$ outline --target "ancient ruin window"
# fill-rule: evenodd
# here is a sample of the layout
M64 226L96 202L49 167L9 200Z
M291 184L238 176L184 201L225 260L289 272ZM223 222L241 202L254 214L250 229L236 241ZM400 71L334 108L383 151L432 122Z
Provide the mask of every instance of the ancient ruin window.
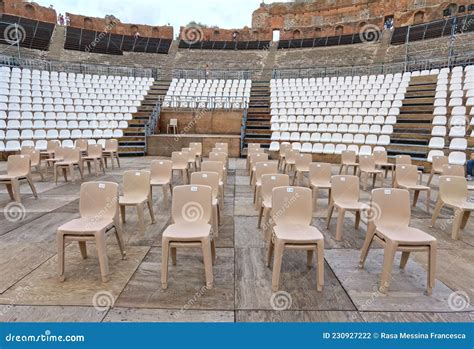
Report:
M3 1L4 0L0 0L0 12L3 13L4 13L5 9L5 5Z
M339 27L338 25L335 29L335 35L338 36L343 35L344 27L339 25Z
M131 25L130 28L131 35L137 35L135 34L139 33L138 28L136 25Z
M85 19L84 17L83 23L83 27L86 29L92 29L93 25L92 20L90 18L86 17Z
M424 13L423 11L419 11L414 14L413 24L420 24L424 22Z
M160 31L160 29L156 27L153 27L152 30L152 36L155 37L159 37Z
M450 3L446 8L443 13L446 16L450 16L454 15L457 11L458 9L458 5L454 3Z
M298 30L294 30L293 33L293 39L301 39L302 35L301 30L297 29Z
M321 37L321 28L315 28L314 31L314 37L317 38Z
M368 24L365 22L361 22L359 25L359 30L366 26Z
M35 11L35 8L30 4L26 4L25 7L26 13L31 16L34 15ZM2 0L2 4L3 6L3 2Z
M278 42L280 39L280 30L278 29L274 29L273 32L272 41L274 42Z

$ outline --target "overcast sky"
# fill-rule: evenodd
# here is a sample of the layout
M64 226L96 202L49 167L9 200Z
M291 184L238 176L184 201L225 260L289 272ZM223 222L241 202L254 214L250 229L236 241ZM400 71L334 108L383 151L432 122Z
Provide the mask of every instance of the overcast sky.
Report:
M251 20L252 12L260 6L261 0L138 0L35 0L42 5L46 6L53 5L58 14L67 12L102 18L106 15L112 14L118 18L124 23L129 23L155 25L162 25L171 24L177 31L179 26L188 24L191 20L209 25L216 25L222 28L240 28L246 26L251 26ZM289 2L289 0L278 0L282 2ZM265 0L266 4L274 1Z

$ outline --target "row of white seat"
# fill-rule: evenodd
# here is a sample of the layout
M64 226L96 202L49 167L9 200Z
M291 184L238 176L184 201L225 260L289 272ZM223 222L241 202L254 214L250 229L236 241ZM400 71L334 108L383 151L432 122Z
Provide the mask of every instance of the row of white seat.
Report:
M271 85L282 85L305 86L317 84L324 85L330 84L343 83L348 83L356 81L368 81L372 82L395 81L409 81L411 77L412 73L408 72L403 73L389 74L369 75L371 76L363 75L364 76L353 75L334 77L303 78L303 79L298 78L282 79L271 79Z
M56 113L54 112L28 112L10 111L8 112L4 111L0 111L0 119L19 120L88 120L132 120L133 117L131 113L103 113L87 112L89 113L81 112L78 113L72 112L67 113L63 112Z
M30 146L35 147L36 150L43 151L47 150L47 143L49 140L42 139L43 140L28 140L20 141L7 141L6 143L0 140L0 152L15 152L21 150L22 147ZM49 139L58 141L61 146L67 148L75 148L75 141L71 139L64 139L60 140L57 138L55 139ZM104 149L107 140L112 138L97 138L95 139L88 139L88 144L101 144Z
M466 150L468 146L468 142L466 138L454 138L450 140L449 149L452 150L461 150L465 151ZM430 140L429 144L429 148L432 149L443 149L446 147L445 138L443 137L432 137Z
M96 98L103 97L100 99L109 98L116 98L113 96L119 96L128 99L136 96L137 98L142 97L146 94L147 89L129 88L125 89L117 88L88 88L84 87L70 88L65 88L44 86L34 89L22 85L8 86L4 83L0 83L0 94L8 96L16 96L19 94L23 97L30 97L33 95L37 95L34 97L41 97L44 92L54 93L57 98ZM41 96L37 94L41 92Z
M369 108L396 108L391 101L367 101L342 101L320 102L308 102L310 101L302 102L285 102L271 103L271 109L297 109L306 110L304 112L321 114L323 108L336 109L334 108L343 109L342 113L346 112L347 113L349 109ZM292 114L304 114L300 111L296 111ZM333 111L334 114L339 114L337 111ZM326 114L330 114L332 112L325 112ZM308 110L309 109L314 109L314 111Z
M438 126L433 126L431 134L432 137L445 137L449 134L449 137L465 137L467 133L468 129L464 126L453 126L449 128L449 132L448 133L448 128L446 126L442 126L436 125ZM474 137L474 130L472 131L471 132L470 137ZM473 126L474 124L474 119L473 121Z
M83 130L76 129L72 130L66 130L24 130L20 132L16 130L8 130L5 135L1 129L0 131L0 140L23 140L58 139L70 139L93 138L102 138L123 137L123 129L105 129Z
M390 135L381 135L379 136L375 134L353 134L331 133L317 133L309 134L311 133L287 132L272 132L271 141L314 142L329 143L358 144L381 145L390 145Z
M47 121L39 120L20 120L10 120L6 123L4 120L0 120L0 129L48 129L70 129L81 128L79 129L98 128L104 129L111 128L128 128L128 122L123 120L122 121L114 120L82 120L78 121L74 120L69 121L63 120L45 120Z
M453 165L465 165L467 158L466 153L462 151L450 151L448 155L449 163ZM446 155L444 151L442 150L430 150L430 151L427 158L428 163L433 161L433 157L438 156L444 156Z
M26 68L22 69L17 67L11 68L3 65L0 69L0 75L23 76L29 76L52 77L59 77L63 79L68 78L74 78L72 77L88 80L95 80L134 81L148 81L153 82L155 78L149 77L135 77L131 76L111 75L88 74L69 72L70 73L64 72L53 71L39 70L31 70Z
M315 132L346 133L361 133L366 134L370 133L375 134L393 134L393 125L380 125L376 124L372 125L364 123L365 124L338 124L334 123L328 124L321 123L303 124L291 124L285 123L281 124L277 123L271 123L271 131L307 132L311 133Z
M49 104L43 105L32 105L28 104L26 105L14 103L0 103L0 111L7 111L30 112L52 112L61 113L59 112L92 113L92 112L99 113L101 112L106 113L136 113L138 109L136 106L106 106L102 107L98 106L87 106L79 105L73 106L65 105L53 105Z
M72 81L48 79L12 78L14 77L2 76L0 74L0 83L4 85L8 85L12 88L19 88L16 86L21 86L25 89L36 89L39 87L58 87L62 89L65 88L83 88L102 89L106 88L111 89L131 89L135 88L142 89L146 89L153 84L152 83L144 82L139 82L121 81L117 82L111 81L86 81L80 80Z

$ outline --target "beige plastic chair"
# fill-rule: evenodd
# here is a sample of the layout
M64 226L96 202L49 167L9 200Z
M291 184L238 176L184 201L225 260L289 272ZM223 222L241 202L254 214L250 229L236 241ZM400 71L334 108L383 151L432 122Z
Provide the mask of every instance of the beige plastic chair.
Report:
M170 119L168 124L167 127L167 133L169 134L170 129L172 129L174 135L179 133L178 126L178 120L175 118L171 118L173 119Z
M269 157L270 156L266 153L254 153L250 155L250 165L249 169L250 173L250 183L254 183L253 178L253 177L255 173L255 164L258 162L263 162L268 161Z
M313 253L317 254L317 290L321 292L324 284L324 239L322 234L316 227L311 226L312 218L312 194L310 188L294 187L278 187L273 189L272 200L272 217L274 224L272 231L272 235L268 242L267 259L267 265L270 266L272 256L274 250L274 256L272 278L272 291L277 292L279 288L280 275L282 259L285 248L301 250L307 250L307 266L311 268Z
M412 159L410 155L397 155L395 158L395 166L402 165L412 165ZM419 177L419 183L422 184L422 171L418 171ZM392 180L392 185L395 186L396 176L396 172L395 175Z
M75 148L76 148L80 149L82 156L87 155L88 151L88 145L89 147L88 140L86 139L77 139L75 142Z
M45 151L41 151L40 153L42 158L51 158L55 156L55 153L57 149L61 147L61 144L59 140L48 140L47 143L47 148Z
M0 184L5 184L8 192L11 199L17 202L21 202L20 189L20 181L25 180L27 181L35 198L38 198L37 192L32 180L31 171L31 160L29 155L9 155L7 162L7 174L0 175Z
M384 183L383 171L376 168L374 156L370 155L363 155L359 157L359 172L360 176L365 175L363 187L365 191L367 188L368 180L371 175L373 177L373 181L372 186L375 187L377 176L380 175L381 183L383 187Z
M279 169L283 169L286 163L286 152L291 149L291 144L287 143L282 143L280 144L279 157Z
M262 218L264 222L264 231L265 241L268 241L270 232L269 227L269 215L271 211L272 207L272 198L273 188L287 186L289 186L289 176L286 174L278 174L264 174L261 179L262 185L262 195L261 206L259 212L258 228L261 228Z
M257 210L261 206L261 179L264 174L278 174L278 161L267 161L265 162L259 162L255 164L255 174L254 178L255 182L253 186L254 192L254 203Z
M353 151L346 151L348 150L341 152L341 162L339 174L342 174L345 167L345 172L347 176L350 167L353 167L354 175L356 175L359 165L357 162L357 154Z
M173 224L169 225L163 233L162 240L162 267L161 280L163 289L167 289L168 285L168 264L170 248L173 265L176 265L176 259L177 255L176 248L181 247L186 248L193 247L197 247L202 249L205 272L206 286L209 289L213 287L213 266L215 259L215 247L210 223L212 212L212 189L208 186L196 185L176 186L173 193L172 212Z
M446 176L457 176L464 177L465 175L465 170L464 166L460 165L455 165L445 164L444 166L443 164L441 171L441 175Z
M223 183L224 177L224 163L219 161L203 161L201 165L201 171L206 172L213 172L218 173L219 177L219 199L221 211L223 209L224 205L224 181Z
M82 156L83 163L87 164L89 174L91 174L91 163L93 163L96 177L100 176L99 175L99 169L102 169L103 174L105 175L105 164L102 151L102 146L99 144L89 144L87 150L87 156L83 157Z
M119 197L119 204L121 211L122 223L125 223L126 219L126 206L135 206L137 210L138 221L139 227L142 232L145 230L144 205L147 204L152 222L153 225L155 221L151 196L150 183L151 174L150 171L141 170L137 171L132 170L130 171L125 171L123 175L123 195Z
M54 174L54 165L56 162L60 162L64 160L65 153L66 153L69 148L66 148L60 147L56 149L55 150L51 158L46 158L46 162L47 168L46 166L46 171L48 171L48 168L52 168L53 170L53 176Z
M223 180L225 184L227 181L228 160L228 156L227 153L219 151L213 151L209 153L209 161L219 161L223 163L224 165L224 176Z
M387 178L388 172L390 169L392 172L392 177L394 176L395 166L395 164L388 161L388 155L386 151L384 150L378 150L373 152L373 155L375 160L376 168L380 168L381 169L385 168L385 178Z
M293 179L293 184L294 186L296 182L298 179L298 185L301 185L302 182L305 174L309 174L309 168L310 164L312 161L312 154L298 154L296 155L295 164L295 173Z
M314 208L316 209L318 197L319 190L328 190L328 204L330 204L331 194L331 179L332 175L330 163L311 163L309 167L310 186L313 192L313 196Z
M248 148L246 160L246 169L249 170L250 168L250 156L251 154L260 153L264 153L264 149L259 147L257 148L255 148L251 147L253 148Z
M29 155L30 157L31 165L30 163L31 168L33 168L38 172L40 176L42 181L44 181L44 177L42 168L41 163L41 156L40 152L34 149L34 147L27 147L23 146L21 149L21 154L24 155Z
M459 176L443 176L440 177L439 184L439 193L436 205L433 214L431 225L431 227L434 227L437 218L442 208L446 206L454 210L454 218L452 224L452 239L459 240L460 230L466 227L471 212L474 211L474 202L469 200L467 182L466 178Z
M208 186L212 188L212 215L211 220L212 224L212 228L214 236L217 237L218 233L220 218L220 205L218 197L219 195L219 177L218 173L214 172L196 172L191 175L191 185L203 185Z
M415 207L418 200L419 195L421 191L426 191L426 210L429 212L431 190L429 186L419 185L418 182L418 170L417 166L413 165L397 165L396 168L395 183L395 187L405 189L410 191L414 191L413 207Z
M448 165L449 161L447 156L433 156L432 161L432 163L430 175L427 184L429 187L435 174L441 175L443 172L443 166Z
M404 270L409 258L410 252L428 252L428 271L427 294L431 296L435 281L437 240L430 235L416 228L409 227L411 215L409 191L402 189L374 189L372 193L371 209L374 219L368 223L368 228L364 244L361 253L359 267L363 268L370 248L373 241L376 241L382 245L384 249L384 254L383 267L379 291L384 294L388 292L390 286L392 267L396 251L401 251L402 253L400 264L400 268Z
M188 168L190 171L193 170L197 170L196 161L196 154L197 150L196 148L188 147L186 148L182 148L181 152L187 152L188 154Z
M56 185L58 178L58 171L62 169L63 175L66 182L68 181L67 176L67 171L69 170L73 184L75 181L74 168L77 167L80 173L81 178L83 181L83 163L80 149L74 148L72 149L62 149L63 156L64 156L63 160L54 163L54 178Z
M103 155L106 167L108 166L107 159L110 158L111 160L112 165L112 169L114 169L114 159L115 159L119 168L120 168L119 154L118 153L119 147L118 140L116 139L108 139L110 140L106 140L105 147L103 151Z
M227 151L225 152L228 153L228 143L220 142L219 142L215 144L215 148L223 148Z
M172 164L172 173L174 173L174 171L180 171L183 183L188 183L189 173L188 164L189 154L190 153L181 151L179 152L172 152L171 158Z
M360 218L361 212L368 209L368 205L364 204L359 201L360 197L359 180L358 176L349 176L339 175L331 177L331 184L332 188L331 193L331 199L328 212L327 221L327 228L329 228L334 208L338 208L338 215L335 240L339 241L342 239L342 235L345 213L347 211L354 211L356 216L355 225L355 229L359 229Z
M285 153L285 162L283 170L284 173L288 173L289 175L294 168L295 168L296 162L296 158L299 153L300 152L296 149L288 149Z
M86 241L94 241L97 250L101 274L103 282L109 282L109 267L106 242L107 237L106 234L113 230L115 234L123 260L127 257L124 247L122 229L119 221L118 212L118 184L110 182L88 182L81 185L79 210L81 217L73 220L59 227L57 231L59 274L60 281L65 281L65 247L67 242L73 241L77 241L83 258L87 259L87 252Z
M195 149L196 153L196 168L200 168L200 165L202 161L202 143L198 142L191 142L189 145L189 147Z
M171 182L172 176L172 166L173 164L171 160L155 160L151 162L150 181L150 196L153 197L153 186L161 186L163 191L163 201L166 206L168 203L168 190L165 188L168 187L171 196L172 191L172 186Z

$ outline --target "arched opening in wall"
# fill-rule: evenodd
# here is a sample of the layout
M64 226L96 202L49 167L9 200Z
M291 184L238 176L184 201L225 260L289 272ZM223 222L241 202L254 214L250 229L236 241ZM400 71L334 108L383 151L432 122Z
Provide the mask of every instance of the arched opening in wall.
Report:
M259 31L257 30L252 30L251 35L251 40L256 40L256 41L260 40L259 37Z
M83 22L83 26L85 29L89 29L92 30L93 28L93 23L91 19L87 17L85 18L84 18Z
M360 23L359 24L359 28L358 28L360 32L367 24L366 22L362 22Z
M4 13L5 11L5 5L3 1L4 0L0 0L0 13Z
M26 12L29 16L33 16L35 13L35 8L30 4L25 4L25 10ZM2 2L3 4L3 1Z
M160 29L156 27L153 27L152 30L152 37L156 37L155 38L160 36Z
M317 38L321 37L321 28L315 28L314 31L314 37Z
M336 36L340 36L343 35L344 29L344 27L340 25L336 27L335 30L335 34Z
M447 5L446 9L443 11L443 15L446 16L451 16L455 15L458 9L458 5L454 3L450 3L452 4Z
M273 29L272 34L272 41L274 42L278 42L280 39L280 29Z
M131 25L130 27L130 31L131 35L136 36L138 33L139 35L138 27L135 25Z
M417 11L414 15L413 24L420 24L424 22L424 15L425 15L423 11Z
M302 34L301 30L297 29L298 30L294 30L292 35L293 39L300 39L302 38Z
M234 31L232 34L232 39L235 41L237 41L239 37L239 33L238 31Z

